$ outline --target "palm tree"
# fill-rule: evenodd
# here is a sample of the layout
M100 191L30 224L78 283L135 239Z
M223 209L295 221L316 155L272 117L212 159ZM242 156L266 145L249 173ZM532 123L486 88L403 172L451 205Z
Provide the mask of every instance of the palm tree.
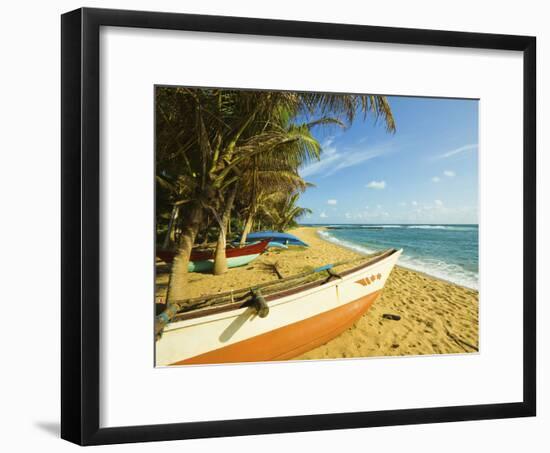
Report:
M276 212L279 214L279 218L277 222L274 226L275 230L282 231L298 226L297 221L304 216L313 212L310 209L301 207L296 204L299 197L300 193L292 193L287 195L282 199L282 203L280 203Z
M223 230L223 214L231 211L232 193L247 163L254 157L270 153L291 154L281 152L291 146L299 146L306 158L318 158L320 146L308 131L315 121L311 121L307 130L302 126L283 128L281 118L294 118L299 115L309 118L316 117L319 124L339 122L350 124L358 111L365 115L369 112L384 119L388 130L394 130L395 126L388 103L383 96L342 95L330 94L274 92L252 92L232 90L175 88L159 87L156 92L157 171L184 176L188 182L189 199L177 246L177 253L172 266L169 291L167 296L168 302L184 298L187 269L192 248L206 211L214 213Z
M277 231L284 231L298 226L297 221L304 216L313 212L310 209L301 207L297 205L300 194L299 192L274 192L265 198L261 207L258 211L257 219L267 228Z
M305 183L297 172L297 168L313 158L318 159L320 155L320 145L311 133L309 124L290 124L288 113L280 109L275 109L267 118L258 118L250 125L247 133L251 138L243 140L237 151L241 151L249 147L249 154L240 161L240 165L232 170L237 178L230 178L226 190L221 192L219 203L221 215L217 214L215 209L210 207L219 225L219 233L215 251L213 274L218 275L227 271L226 248L227 228L230 222L230 217L237 191L245 192L250 188L253 195L257 187L257 183L269 184L270 190L293 190L297 188L305 189ZM250 176L252 168L252 187L248 187L246 183ZM255 150L265 147L263 153L255 153ZM326 118L322 121L327 123L332 121ZM254 204L254 197L249 201Z
M179 176L174 179L168 175L156 174L157 194L157 203L156 207L157 211L157 229L159 225L159 218L166 217L169 219L166 229L165 235L162 244L162 249L167 249L170 243L175 241L175 227L179 217L180 207L189 201L189 182L184 176ZM170 211L169 216L163 215L163 211Z
M283 193L302 192L311 186L299 174L297 169L304 164L309 156L303 153L297 141L283 148L255 156L247 161L240 180L241 188L240 202L243 206L240 217L245 218L239 246L244 245L253 225L254 219L259 209L266 200L275 193ZM317 143L316 152L319 159L321 149ZM309 127L303 127L303 134L309 134ZM290 128L298 126L290 125Z

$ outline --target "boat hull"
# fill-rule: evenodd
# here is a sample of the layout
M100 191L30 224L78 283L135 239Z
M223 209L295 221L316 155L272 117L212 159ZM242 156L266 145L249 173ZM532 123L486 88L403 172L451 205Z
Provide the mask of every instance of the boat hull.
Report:
M283 244L279 242L274 241L270 241L268 245L269 248L281 248L286 249L288 248L287 245Z
M366 313L378 296L380 292L375 292L343 306L295 323L207 353L177 362L171 365L226 363L286 360L291 359L324 344L338 335L354 324L356 320Z
M233 268L238 267L249 264L252 261L257 258L261 254L252 254L248 255L240 256L237 257L227 258L227 264L228 268ZM213 258L208 260L198 261L190 261L188 265L188 272L203 272L212 270L214 262Z
M261 232L254 232L247 235L247 240L252 241L257 240L270 239L276 242L280 243L284 245L291 245L308 247L308 244L304 242L297 237L291 234L287 233L271 231L265 231Z
M265 296L270 313L264 318L260 318L253 307L245 307L172 322L166 326L161 337L156 343L156 365L161 366L282 360L291 359L329 341L350 326L370 308L380 293L401 252L395 250L391 255L346 274L340 279L336 278L326 283L311 283L299 288L290 289L274 295Z
M288 246L280 242L274 241L270 241L267 246L267 248L277 248L288 249ZM247 242L247 246L249 244L251 244Z
M227 264L229 268L239 267L248 264L266 250L269 244L269 240L265 240L246 245L245 247L227 248L226 253ZM188 268L188 272L202 272L212 270L214 261L214 250L206 251L192 251ZM157 250L157 256L166 263L172 263L176 254L174 251L161 250Z

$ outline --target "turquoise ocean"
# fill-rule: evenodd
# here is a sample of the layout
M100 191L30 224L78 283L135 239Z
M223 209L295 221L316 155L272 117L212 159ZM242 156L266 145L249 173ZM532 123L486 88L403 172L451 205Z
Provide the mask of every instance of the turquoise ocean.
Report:
M323 239L362 253L371 253L391 248L403 248L403 254L399 260L398 265L408 268L473 289L478 289L478 225L385 225L330 224L328 225L314 225L328 227L319 233Z

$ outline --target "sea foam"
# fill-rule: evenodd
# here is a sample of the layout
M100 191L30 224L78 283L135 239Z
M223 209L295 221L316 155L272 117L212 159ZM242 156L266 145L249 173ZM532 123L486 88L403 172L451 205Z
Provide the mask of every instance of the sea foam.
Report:
M418 271L437 278L469 288L478 290L478 274L468 270L457 264L448 263L441 259L437 259L422 257L413 257L408 254L405 246L404 251L399 260L398 265L413 270ZM381 250L354 243L350 241L337 238L326 231L319 231L319 236L330 242L347 248L362 254L371 254Z

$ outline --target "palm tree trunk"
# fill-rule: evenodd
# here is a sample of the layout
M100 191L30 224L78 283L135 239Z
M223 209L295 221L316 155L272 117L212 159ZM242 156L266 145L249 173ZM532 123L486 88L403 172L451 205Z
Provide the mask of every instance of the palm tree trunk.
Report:
M174 237L172 233L174 228L174 224L178 216L179 206L180 205L174 204L173 208L172 209L171 215L167 230L162 247L163 249L167 250L170 244L170 241L174 239Z
M220 275L226 272L228 268L227 266L226 249L226 234L231 212L236 194L237 185L235 184L230 190L222 217L220 223L220 232L217 241L214 259L213 274L216 275Z
M248 213L244 227L240 241L240 245L242 248L246 242L247 237L250 232L252 229L254 218L254 214L251 208Z
M200 246L205 247L207 246L209 237L208 232L208 231L210 227L210 216L207 215L206 218L204 231L205 231L203 240Z
M213 273L215 275L220 275L225 273L228 269L227 265L226 250L226 234L224 228L220 227L220 231L218 237L216 245L214 260Z
M193 203L189 206L179 239L178 249L171 268L167 297L167 302L169 305L172 301L186 299L186 287L189 261L193 246L204 215L203 209L199 203Z

